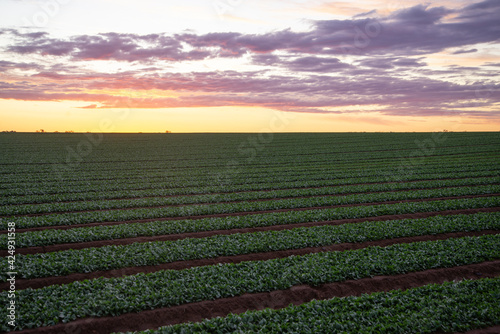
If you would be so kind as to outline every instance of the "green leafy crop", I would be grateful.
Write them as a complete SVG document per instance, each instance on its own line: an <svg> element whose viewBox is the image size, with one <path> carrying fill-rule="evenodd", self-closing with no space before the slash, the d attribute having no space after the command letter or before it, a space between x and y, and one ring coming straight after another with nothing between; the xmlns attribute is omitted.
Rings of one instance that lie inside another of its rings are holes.
<svg viewBox="0 0 500 334"><path fill-rule="evenodd" d="M200 301L241 295L245 293L262 292L285 289L301 284L319 285L324 283L341 281L379 275L392 275L434 268L450 267L482 262L500 258L500 234L478 237L469 237L437 241L395 245L383 248L375 247L342 252L330 252L288 257L288 258L199 267L177 271L167 270L118 278L102 278L75 282L65 285L58 285L37 289L28 289L17 291L19 322L15 329L31 328L51 325L84 317L115 316L121 314ZM6 306L7 292L1 292L0 302ZM7 308L1 308L0 316L6 318ZM13 329L3 324L1 329L5 331Z"/></svg>
<svg viewBox="0 0 500 334"><path fill-rule="evenodd" d="M163 327L157 330L147 330L135 334L211 333L215 328L218 333L298 333L358 333L362 334L375 333L391 333L412 334L443 332L459 332L500 324L500 304L498 300L500 293L500 278L493 279L467 280L459 282L448 282L441 285L432 284L403 291L399 290L369 294L358 297L334 298L329 300L313 301L297 306L291 306L278 310L267 309L260 311L248 311L242 314L231 314L227 316L210 319L197 323L189 323Z"/></svg>
<svg viewBox="0 0 500 334"><path fill-rule="evenodd" d="M81 273L122 268L126 267L155 265L169 262L273 251L324 246L340 243L353 243L402 237L466 231L500 230L500 212L465 215L436 216L423 219L414 219L366 222L334 226L330 225L279 231L274 231L226 235L218 235L207 238L198 238L159 242L137 243L127 245L71 250L49 253L26 255L17 255L16 260L21 277L30 278L65 275L77 272ZM8 258L0 258L0 265L7 267ZM8 278L3 272L0 277L3 282Z"/></svg>

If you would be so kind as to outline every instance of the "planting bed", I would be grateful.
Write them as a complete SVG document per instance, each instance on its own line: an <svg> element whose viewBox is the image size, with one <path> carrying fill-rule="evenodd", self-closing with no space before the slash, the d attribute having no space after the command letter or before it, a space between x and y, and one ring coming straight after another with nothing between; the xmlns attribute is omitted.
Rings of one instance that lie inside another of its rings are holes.
<svg viewBox="0 0 500 334"><path fill-rule="evenodd" d="M500 324L500 134L496 133L418 133L274 134L265 141L256 134L104 134L102 142L77 160L67 155L68 147L76 149L86 137L80 134L33 134L1 133L0 138L0 275L1 331L17 333L103 333L145 331L149 333L234 332L309 332L394 333L495 332ZM15 321L9 323L9 304L15 302Z"/></svg>

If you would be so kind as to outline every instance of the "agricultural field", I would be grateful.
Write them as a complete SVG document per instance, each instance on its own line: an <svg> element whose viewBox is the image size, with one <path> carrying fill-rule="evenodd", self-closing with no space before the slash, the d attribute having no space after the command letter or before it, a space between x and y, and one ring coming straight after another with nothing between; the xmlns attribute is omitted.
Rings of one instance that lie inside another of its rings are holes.
<svg viewBox="0 0 500 334"><path fill-rule="evenodd" d="M299 333L500 333L500 133L438 133L120 134L0 133L0 280L1 332L24 333Z"/></svg>

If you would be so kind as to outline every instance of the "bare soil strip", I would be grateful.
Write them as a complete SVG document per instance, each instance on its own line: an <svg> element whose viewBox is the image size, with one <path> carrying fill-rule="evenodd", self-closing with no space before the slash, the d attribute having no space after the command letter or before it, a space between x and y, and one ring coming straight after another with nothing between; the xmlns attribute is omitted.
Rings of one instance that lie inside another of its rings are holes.
<svg viewBox="0 0 500 334"><path fill-rule="evenodd" d="M441 284L446 281L500 276L500 260L470 265L448 268L432 269L423 271L391 276L378 276L374 277L327 284L315 287L304 285L295 286L289 289L263 293L245 294L241 296L193 303L177 306L162 308L112 317L92 318L80 319L69 323L14 332L26 334L81 333L90 333L94 334L152 329L162 326L192 321L196 322L208 318L227 315L231 313L240 313L250 310L260 310L266 308L280 309L292 304L297 305L313 300L330 299L336 297L359 296L365 293L371 293L399 289L404 290L433 283Z"/></svg>
<svg viewBox="0 0 500 334"><path fill-rule="evenodd" d="M130 223L137 223L157 221L162 221L194 219L211 218L219 217L240 216L269 213L295 211L302 211L324 209L328 209L344 207L369 206L378 205L417 202L424 202L457 199L463 199L500 196L500 193L495 193L491 194L470 195L462 196L456 196L432 198L405 200L394 201L376 202L351 204L327 206L296 208L273 210L248 211L207 215L184 216L180 217L153 218L149 219L130 220L124 221L114 221L67 225L62 225L27 228L20 228L15 230L19 233L30 231L37 231L49 229L67 229L85 227L104 225L114 225ZM0 234L6 234L7 230L1 230Z"/></svg>
<svg viewBox="0 0 500 334"><path fill-rule="evenodd" d="M460 332L456 332L456 334L498 334L500 333L500 325L496 325L498 326L487 327L487 328L473 330L465 332L466 333Z"/></svg>
<svg viewBox="0 0 500 334"><path fill-rule="evenodd" d="M87 273L76 273L62 276L28 279L16 279L16 288L20 290L28 288L34 288L34 289L57 284L67 284L76 281L101 277L119 277L141 273L149 273L167 269L178 270L195 267L211 265L222 263L237 263L245 261L259 261L314 253L351 250L364 248L372 246L386 247L391 245L424 241L443 240L451 238L456 238L468 236L476 236L496 234L500 233L498 230L483 230L485 231L467 232L459 232L409 237L405 237L356 243L348 243L336 244L328 246L275 251L209 258L174 262L151 266L137 266L105 271L98 271ZM9 283L0 283L0 292L9 289Z"/></svg>
<svg viewBox="0 0 500 334"><path fill-rule="evenodd" d="M94 241L75 243L53 244L55 245L21 248L16 249L16 254L30 254L54 252L71 249L79 249L108 246L111 245L125 245L135 243L141 243L159 241L171 241L189 238L204 238L219 235L227 235L239 233L245 233L287 230L302 227L309 227L329 225L337 225L357 223L369 221L376 221L425 218L439 215L442 216L464 214L474 214L480 212L495 212L500 211L500 207L495 207L491 208L467 209L414 213L410 214L388 215L373 217L345 219L336 220L270 226L247 228L241 228L225 230L216 230L154 236L147 236L108 240ZM0 256L4 257L8 255L8 250L0 250Z"/></svg>

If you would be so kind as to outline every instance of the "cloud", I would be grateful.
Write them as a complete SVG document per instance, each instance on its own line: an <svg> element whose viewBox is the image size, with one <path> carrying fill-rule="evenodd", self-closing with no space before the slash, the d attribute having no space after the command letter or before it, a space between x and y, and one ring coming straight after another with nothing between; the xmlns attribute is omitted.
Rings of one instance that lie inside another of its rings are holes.
<svg viewBox="0 0 500 334"><path fill-rule="evenodd" d="M8 61L4 61L0 60L0 73L15 69L20 70L39 70L43 68L43 67L34 63L28 63L22 62L20 63Z"/></svg>
<svg viewBox="0 0 500 334"><path fill-rule="evenodd" d="M397 11L385 17L370 17L377 12L364 13L348 20L326 20L313 22L308 30L299 32L288 29L259 34L227 32L163 34L130 34L108 33L55 38L46 33L25 33L12 29L0 30L10 42L3 50L12 59L19 58L23 61L0 61L0 98L37 101L81 101L84 109L125 108L157 108L235 106L260 106L284 111L345 114L369 110L388 115L426 116L467 114L487 117L499 113L500 93L496 62L487 63L483 66L467 66L430 67L426 56L450 48L457 54L479 52L478 43L495 43L500 37L500 7L496 1L485 1L459 9L419 5ZM236 71L218 61L219 71L187 71L181 62L190 61L197 65L208 60L238 58L244 70ZM101 73L88 65L102 60L111 61L126 69ZM39 55L48 56L44 62L32 63Z"/></svg>
<svg viewBox="0 0 500 334"><path fill-rule="evenodd" d="M496 0L486 0L480 2L474 3L463 8L460 12L459 19L471 19L475 20L479 18L489 17L493 19L498 17L496 15L500 9L500 3Z"/></svg>
<svg viewBox="0 0 500 334"><path fill-rule="evenodd" d="M98 107L97 104L91 104L86 106L80 107L78 108L82 109L96 109Z"/></svg>
<svg viewBox="0 0 500 334"><path fill-rule="evenodd" d="M45 37L46 34L33 36L26 34L22 35L23 41L7 48L8 51L20 54L35 54L57 56L68 56L75 60L109 60L126 61L130 62L135 61L144 61L155 59L175 61L190 60L200 60L210 56L210 52L198 49L187 51L183 50L181 42L173 37L158 34L144 35L109 33L94 35L83 35L75 36L65 40Z"/></svg>
<svg viewBox="0 0 500 334"><path fill-rule="evenodd" d="M413 68L426 66L426 63L420 61L424 58L416 58L418 59L403 57L376 57L372 58L366 58L358 61L357 63L359 66L375 68L380 69L392 69L398 67L400 68L403 67Z"/></svg>
<svg viewBox="0 0 500 334"><path fill-rule="evenodd" d="M352 16L352 18L366 17L374 15L377 13L377 10L373 10L366 12L362 13Z"/></svg>
<svg viewBox="0 0 500 334"><path fill-rule="evenodd" d="M183 74L175 73L165 74L161 77L107 76L81 81L78 76L57 77L50 85L41 86L35 83L28 85L10 85L3 83L0 97L21 100L58 101L67 100L92 102L81 108L88 109L113 108L159 108L225 106L261 106L279 110L318 113L350 113L356 105L362 111L364 106L380 105L379 112L392 115L421 116L460 114L470 114L477 115L480 109L500 100L500 84L489 84L482 82L462 85L423 77L418 79L407 80L403 77L388 76L350 75L335 76L320 74L311 74L304 77L298 77L291 75L275 75L267 77L267 71L250 72L219 71ZM176 91L179 95L175 97L164 97L156 95L145 97L136 97L138 90ZM107 94L88 94L84 92L89 89L95 91L99 89L125 91L131 92L130 97L123 93L119 95ZM478 110L466 110L475 106Z"/></svg>
<svg viewBox="0 0 500 334"><path fill-rule="evenodd" d="M307 53L318 55L343 55L347 54L362 55L393 55L398 56L419 55L439 52L447 48L467 46L479 43L494 42L500 40L500 7L490 1L486 1L473 6L466 7L460 10L452 10L441 7L430 7L423 5L419 5L397 11L386 17L376 18L366 17L347 20L326 20L314 22L311 30L304 32L294 32L289 29L260 35L248 35L233 33L203 35L195 37L191 35L187 42L193 43L198 40L209 40L212 45L220 47L230 53L242 54L244 50L254 53L271 53L275 51L284 51L292 54ZM449 22L445 22L445 18L451 14L458 15L459 19Z"/></svg>
<svg viewBox="0 0 500 334"><path fill-rule="evenodd" d="M289 29L261 34L246 34L233 32L198 34L184 33L170 36L163 34L151 34L147 35L108 33L95 35L82 35L64 39L51 38L45 33L35 33L23 34L14 30L5 30L17 36L21 41L8 47L8 51L20 54L36 54L58 56L68 56L76 60L93 60L146 61L157 59L173 61L202 60L211 57L240 57L249 52L253 54L268 54L278 50L294 54L330 55L361 54L405 56L435 53L451 47L462 47L481 43L494 42L500 40L500 7L497 1L486 0L457 10L421 5L399 10L385 17L376 18L364 17L375 13L368 12L348 20L331 20L315 21L309 31L295 32ZM444 21L451 14L458 16L451 21Z"/></svg>
<svg viewBox="0 0 500 334"><path fill-rule="evenodd" d="M449 10L443 7L438 7L428 8L428 5L417 5L411 8L403 9L399 10L389 16L387 20L397 22L395 23L404 22L413 26L417 26L421 25L428 26L433 25L437 23L443 18L447 15L453 13L453 10Z"/></svg>
<svg viewBox="0 0 500 334"><path fill-rule="evenodd" d="M474 49L476 48L472 49L464 50L459 50L452 53L453 54L461 54L470 53L474 53L478 51L478 49Z"/></svg>
<svg viewBox="0 0 500 334"><path fill-rule="evenodd" d="M275 55L263 54L259 54L252 57L252 62L257 65L270 66L278 66L294 72L340 72L344 69L352 67L351 65L343 62L336 58L318 57L313 56L299 57L292 60L288 60L289 57L279 57Z"/></svg>
<svg viewBox="0 0 500 334"><path fill-rule="evenodd" d="M335 71L346 68L351 66L342 62L338 59L334 58L326 58L314 57L311 56L299 58L289 62L286 64L289 69L293 71L323 72L328 72Z"/></svg>
<svg viewBox="0 0 500 334"><path fill-rule="evenodd" d="M281 59L281 58L275 55L271 54L258 54L252 56L252 62L257 65L270 66L276 65L280 63Z"/></svg>

